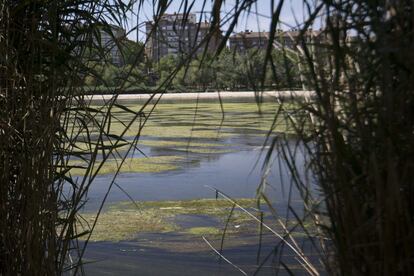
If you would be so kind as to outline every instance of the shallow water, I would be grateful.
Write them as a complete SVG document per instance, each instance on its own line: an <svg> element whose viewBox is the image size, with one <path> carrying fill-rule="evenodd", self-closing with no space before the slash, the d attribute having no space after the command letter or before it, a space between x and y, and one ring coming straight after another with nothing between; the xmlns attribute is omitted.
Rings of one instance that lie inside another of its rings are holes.
<svg viewBox="0 0 414 276"><path fill-rule="evenodd" d="M197 112L198 119L194 121L195 104L191 105L187 104L183 105L161 104L159 113L155 113L148 126L150 131L142 136L142 143L138 143L140 150L149 157L178 156L184 158L177 164L175 169L156 172L141 173L137 172L121 173L115 181L123 190L113 185L105 206L132 199L138 201L178 200L216 197L216 193L209 187L213 187L233 198L255 198L262 175L262 167L268 148L264 145L267 129L273 120L272 113L274 108L269 104L265 115L255 112L255 103L230 103L230 112L226 113L226 122L220 122L221 114L216 103L204 103ZM139 233L134 240L115 243L111 242L90 242L85 259L98 262L86 266L86 271L91 274L102 273L109 275L211 275L240 274L228 264L218 264L216 255L197 237L190 238L177 233ZM289 195L291 204L299 214L302 205L296 189L290 189L289 174L283 165L279 166L279 159L275 157L271 172L268 176L269 184L266 188L266 194L283 217L286 210ZM257 267L255 262L258 249L256 237L246 237L240 240L248 240L249 244L237 243L225 252L245 269L253 273ZM98 175L88 194L88 201L83 210L85 212L93 212L97 210L108 189L112 178L111 174ZM187 215L179 215L174 222L185 227L216 226L219 222L207 216ZM272 252L277 239L272 237L262 247L263 252ZM273 275L275 271L270 262L264 266L258 275ZM160 246L144 246L152 241L161 240L163 244L172 244L170 250ZM193 247L197 242L200 250L195 253L184 252L177 247ZM143 158L141 153L128 154L128 158ZM298 154L296 161L299 166L304 162L302 155ZM128 115L120 111L118 115L128 121ZM190 133L191 139L184 135ZM130 102L130 108L135 105Z"/></svg>

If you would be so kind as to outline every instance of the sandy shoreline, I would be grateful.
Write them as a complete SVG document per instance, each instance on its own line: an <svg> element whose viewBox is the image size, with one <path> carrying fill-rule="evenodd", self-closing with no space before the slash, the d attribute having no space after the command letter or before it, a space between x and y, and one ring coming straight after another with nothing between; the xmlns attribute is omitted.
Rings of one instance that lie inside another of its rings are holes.
<svg viewBox="0 0 414 276"><path fill-rule="evenodd" d="M212 100L219 99L219 97L223 99L239 99L254 100L256 96L259 96L266 100L280 98L301 98L312 97L315 93L312 91L268 91L262 92L256 95L254 91L222 91L220 92L211 92L189 93L167 93L162 95L162 101L176 100L180 101L193 100L199 99L200 100ZM146 101L154 94L123 94L118 96L118 101L126 101L130 100L139 101ZM115 95L90 95L85 98L94 101L106 101L111 99ZM157 99L162 94L156 94L155 99Z"/></svg>

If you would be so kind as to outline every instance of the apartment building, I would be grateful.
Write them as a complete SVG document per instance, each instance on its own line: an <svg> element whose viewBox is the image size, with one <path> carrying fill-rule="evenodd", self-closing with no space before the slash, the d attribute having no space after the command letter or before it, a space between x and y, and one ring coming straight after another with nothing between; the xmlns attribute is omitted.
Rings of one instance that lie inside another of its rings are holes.
<svg viewBox="0 0 414 276"><path fill-rule="evenodd" d="M207 45L206 37L209 32L211 26L209 22L197 22L196 15L191 13L186 15L174 13L175 14L166 14L161 17L157 24L151 21L146 22L146 32L147 36L146 51L147 57L154 61L158 61L163 57L169 55L187 55L194 54L196 55L201 53L206 49L211 52L217 48L221 38L221 32L217 31L213 34Z"/></svg>
<svg viewBox="0 0 414 276"><path fill-rule="evenodd" d="M122 39L126 39L126 31L120 27L115 25L111 25L111 30L109 31L100 28L100 43L103 48L107 54L113 64L117 66L121 66L124 64L123 59L120 48L118 46Z"/></svg>
<svg viewBox="0 0 414 276"><path fill-rule="evenodd" d="M298 44L299 46L303 41L308 45L317 44L323 41L323 36L322 31L318 31L310 29L305 31L301 38L301 30L292 29L294 30L286 31L278 30L275 37L275 41L274 46L277 48L281 48L283 47L294 50Z"/></svg>
<svg viewBox="0 0 414 276"><path fill-rule="evenodd" d="M249 49L265 49L268 47L270 32L255 32L247 30L233 35L229 39L230 49L234 50L238 52L243 52ZM292 30L288 31L277 30L273 44L274 48L280 48L284 47L290 49L294 49L296 46L301 31L296 30ZM322 38L321 31L308 30L304 34L305 39L307 43L316 43L320 42Z"/></svg>
<svg viewBox="0 0 414 276"><path fill-rule="evenodd" d="M229 38L229 43L230 49L240 52L243 52L249 49L266 49L268 45L269 39L268 40L269 34L270 33L266 32L255 32L247 30L246 31L237 33L233 35Z"/></svg>

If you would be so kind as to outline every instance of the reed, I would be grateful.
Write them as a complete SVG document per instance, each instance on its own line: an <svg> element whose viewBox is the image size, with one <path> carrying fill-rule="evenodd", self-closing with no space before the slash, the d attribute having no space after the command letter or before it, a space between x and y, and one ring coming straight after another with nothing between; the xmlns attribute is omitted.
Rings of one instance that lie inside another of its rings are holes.
<svg viewBox="0 0 414 276"><path fill-rule="evenodd" d="M322 261L329 274L348 275L386 275L409 274L414 268L412 263L414 242L412 233L414 226L412 202L414 197L412 181L414 124L413 109L414 86L412 69L414 65L411 50L413 43L413 2L381 1L373 3L362 1L303 1L309 12L294 52L300 57L304 85L315 91L315 96L302 105L303 116L292 118L290 114L281 112L277 114L294 123L299 143L295 145L288 143L281 137L275 138L272 149L278 153L293 177L292 185L299 191L304 201L304 214L298 217L298 223L310 217L320 229L321 237ZM320 19L324 22L323 41L311 43L305 35L308 27ZM306 168L300 167L296 161L298 150L305 152Z"/></svg>
<svg viewBox="0 0 414 276"><path fill-rule="evenodd" d="M127 86L129 79L143 54L144 46L140 50L134 63L121 72L116 87L106 81L100 67L113 67L109 52L124 42L125 37L118 37L112 25L125 26L127 17L133 15L132 6L137 3L139 14L144 1L91 1L1 1L0 6L0 50L2 54L0 61L0 214L0 275L53 275L68 272L75 274L83 273L83 256L106 199L115 184L115 180L130 151L140 151L136 146L143 128L156 105L176 74L190 60L191 55L182 59L177 67L155 90L159 94L154 94L135 111L117 101L118 94ZM88 191L107 160L111 160L112 176L108 190L92 223L88 225L79 213L86 203ZM92 105L86 94L98 92L101 87L115 95L98 107ZM154 19L157 23L170 3L166 1L159 1ZM83 87L86 78L96 79L100 87ZM128 120L122 120L116 115L120 109L131 115ZM103 32L111 37L112 43L100 43ZM135 135L133 141L123 138L133 130ZM80 233L76 229L87 229ZM114 129L114 122L119 125Z"/></svg>
<svg viewBox="0 0 414 276"><path fill-rule="evenodd" d="M277 28L285 23L280 19L281 11L287 4L282 1L269 3L272 14L266 59L268 66L275 67L271 54L275 46L282 50L285 59L294 63L301 76L302 88L314 91L306 101L296 103L302 107L293 112L281 106L275 115L275 121L287 120L293 127L298 142L293 143L281 134L270 130L267 143L271 148L267 154L267 161L263 168L264 177L258 189L258 199L267 203L275 220L283 220L294 216L298 222L287 227L285 235L289 238L290 229L298 227L306 231L305 222L311 220L319 228L317 236L309 235L308 239L323 265L320 271L302 261L309 274L319 274L324 270L333 275L387 275L408 274L414 269L412 260L414 243L412 232L414 228L412 171L413 163L413 100L414 80L412 70L414 63L412 52L414 30L413 3L408 1L304 1L303 5L304 15L297 27L299 34L295 39L295 45L293 49L277 43ZM269 185L266 175L276 164L290 172L291 180L280 180L288 183L286 196L289 203L292 189L298 191L304 203L303 210L295 210L291 204L284 218L275 210L266 194L266 190ZM228 18L230 28L223 39L227 40L235 25L239 23L243 14L255 15L255 1L238 1ZM282 70L273 70L273 80L277 83L280 74L288 75L291 69L287 67ZM316 25L322 28L319 34L309 37L309 28ZM262 86L256 81L255 88L259 105ZM272 163L276 154L281 160L279 164ZM303 153L305 160L304 166L298 159ZM222 1L215 1L215 7L221 7ZM288 266L281 261L281 266L288 270ZM262 85L266 73L264 67ZM295 241L288 241L294 247ZM283 99L279 99L278 104L283 103ZM281 238L281 244L287 243Z"/></svg>
<svg viewBox="0 0 414 276"><path fill-rule="evenodd" d="M99 110L91 108L83 96L82 84L85 77L94 74L93 68L86 67L85 59L90 58L90 50L94 48L94 56L106 61L108 46L99 44L101 32L106 32L113 36L111 25L114 21L121 25L132 5L119 1L39 1L1 1L0 6L0 50L2 54L0 61L0 216L0 275L56 275L72 269L78 269L81 262L82 245L76 239L88 233L76 233L76 225L80 220L78 212L85 202L85 195L93 180L92 172L98 155L105 161L109 155L114 154L122 138L118 136L111 136L107 123L113 116L110 109L115 103L115 98ZM81 178L73 178L68 160L78 158L87 161L87 173ZM89 146L87 150L79 150L76 146L79 141L85 141ZM98 129L98 139L93 141L89 135L92 128ZM103 140L111 140L110 146L103 147Z"/></svg>

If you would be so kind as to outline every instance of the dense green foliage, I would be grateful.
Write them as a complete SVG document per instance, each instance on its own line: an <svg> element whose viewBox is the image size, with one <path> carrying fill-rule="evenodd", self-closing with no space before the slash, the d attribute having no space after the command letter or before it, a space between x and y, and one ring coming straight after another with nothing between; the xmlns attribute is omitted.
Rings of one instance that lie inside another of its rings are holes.
<svg viewBox="0 0 414 276"><path fill-rule="evenodd" d="M166 86L169 91L178 91L235 90L282 89L296 89L300 87L300 80L294 62L285 59L284 55L278 50L273 50L272 55L275 71L271 67L269 62L265 68L265 50L253 49L245 53L239 53L226 49L217 57L209 55L196 57L179 69L173 79L171 75L182 62L179 57L171 55L161 58L159 62L146 61L140 50L141 44L130 41L125 49L125 66L117 66L107 63L88 62L97 71L97 76L86 76L84 84L89 87L100 86L116 87L126 78L125 93L142 92L149 92L160 86ZM105 93L105 89L96 91L98 93ZM290 73L289 77L286 73L287 69Z"/></svg>

